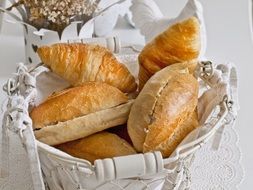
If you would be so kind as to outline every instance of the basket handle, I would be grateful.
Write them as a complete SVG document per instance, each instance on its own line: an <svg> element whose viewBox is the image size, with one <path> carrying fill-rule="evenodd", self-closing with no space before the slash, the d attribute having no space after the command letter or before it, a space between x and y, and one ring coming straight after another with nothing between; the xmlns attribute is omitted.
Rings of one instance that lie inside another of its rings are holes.
<svg viewBox="0 0 253 190"><path fill-rule="evenodd" d="M97 180L100 182L126 178L133 178L152 175L159 173L164 169L163 158L160 152L154 152L152 153L138 154L120 157L115 157L110 159L96 160L94 164L95 165L95 169Z"/></svg>

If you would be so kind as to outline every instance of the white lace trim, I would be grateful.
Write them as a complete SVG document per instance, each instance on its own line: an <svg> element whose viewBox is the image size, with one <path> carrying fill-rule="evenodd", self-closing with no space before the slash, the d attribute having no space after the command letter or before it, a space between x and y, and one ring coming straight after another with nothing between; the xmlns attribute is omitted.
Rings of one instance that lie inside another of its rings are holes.
<svg viewBox="0 0 253 190"><path fill-rule="evenodd" d="M238 135L233 127L231 128L226 128L224 134L220 148L217 151L212 149L212 142L210 142L200 150L196 153L194 162L191 168L192 178L192 182L191 189L198 190L209 189L213 189L232 190L237 189L242 180L244 175L244 171L241 162L241 153L240 149L238 145Z"/></svg>

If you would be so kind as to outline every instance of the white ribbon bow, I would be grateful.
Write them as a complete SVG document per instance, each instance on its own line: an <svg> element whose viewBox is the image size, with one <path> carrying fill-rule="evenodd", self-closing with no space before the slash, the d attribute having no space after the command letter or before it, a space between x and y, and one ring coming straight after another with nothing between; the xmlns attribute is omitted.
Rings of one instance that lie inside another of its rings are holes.
<svg viewBox="0 0 253 190"><path fill-rule="evenodd" d="M41 172L40 164L38 155L36 142L35 138L33 134L32 122L29 116L28 109L31 104L34 100L36 96L36 77L43 72L48 71L48 69L44 67L40 66L36 66L35 68L29 69L22 63L19 63L16 75L13 79L8 80L7 84L4 87L4 89L7 93L9 97L8 98L7 109L4 114L2 129L2 147L1 170L0 177L9 177L9 150L10 152L8 131L19 134L21 141L24 146L26 150L30 165L30 169L34 188L36 190L43 190L45 189Z"/></svg>

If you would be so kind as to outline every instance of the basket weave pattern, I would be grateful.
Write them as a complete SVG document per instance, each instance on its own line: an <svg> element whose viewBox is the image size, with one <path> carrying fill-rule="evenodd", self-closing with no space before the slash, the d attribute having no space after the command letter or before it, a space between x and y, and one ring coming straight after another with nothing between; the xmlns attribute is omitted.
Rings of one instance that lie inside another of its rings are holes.
<svg viewBox="0 0 253 190"><path fill-rule="evenodd" d="M3 136L3 144L1 175L8 176L8 157L9 153L8 146L8 131L11 131L20 136L21 141L26 148L33 180L34 189L43 190L46 188L58 190L67 189L99 189L125 189L129 190L134 189L185 189L189 187L191 182L190 177L189 167L192 161L192 157L196 151L214 136L221 126L226 125L230 125L234 120L235 115L232 109L232 105L228 98L232 98L229 93L222 97L223 101L213 109L210 117L206 120L201 129L190 134L176 150L170 158L162 159L161 154L157 152L102 160L98 160L93 166L87 161L72 157L54 148L39 142L35 140L32 130L32 122L29 116L28 109L33 103L37 95L36 86L36 77L45 72L50 72L43 66L38 66L29 69L21 63L18 68L16 76L8 81L4 88L7 92L9 96L8 102L4 117ZM199 64L197 75L201 78L202 90L212 87L218 81L222 84L222 78L229 73L225 72L218 76L212 64L203 62ZM45 183L43 183L42 176L44 177ZM221 65L216 68L223 68Z"/></svg>

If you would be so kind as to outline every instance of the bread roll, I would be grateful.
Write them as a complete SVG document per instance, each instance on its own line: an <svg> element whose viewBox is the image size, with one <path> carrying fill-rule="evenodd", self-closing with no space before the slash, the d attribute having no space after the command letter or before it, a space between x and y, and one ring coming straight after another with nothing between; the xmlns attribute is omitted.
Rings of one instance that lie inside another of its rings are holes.
<svg viewBox="0 0 253 190"><path fill-rule="evenodd" d="M128 121L128 131L132 141L137 151L142 152L157 150L160 150L166 158L172 151L169 146L163 147L164 144L174 138L175 131L179 129L186 120L190 118L197 104L198 92L198 82L194 77L185 70L178 71L170 68L171 67L167 67L156 73L146 84L135 101L131 109ZM184 134L179 133L178 135L184 136ZM181 137L177 138L181 140Z"/></svg>
<svg viewBox="0 0 253 190"><path fill-rule="evenodd" d="M129 101L126 95L116 88L105 83L89 82L81 86L68 89L53 95L37 107L36 107L31 111L30 115L33 121L33 125L37 139L50 145L55 145L84 137L105 129L125 123L127 120L132 101Z"/></svg>
<svg viewBox="0 0 253 190"><path fill-rule="evenodd" d="M55 44L51 46L43 46L39 48L37 52L41 59L43 63L50 67L52 70L54 72L71 83L72 85L77 86L82 84L88 81L93 81L104 82L117 88L126 93L132 92L136 90L137 86L135 79L124 65L119 63L112 53L108 50L106 48L95 45L78 43L69 44L65 43L61 43L59 44Z"/></svg>
<svg viewBox="0 0 253 190"><path fill-rule="evenodd" d="M117 136L117 135L106 132L101 132L84 138L59 145L55 148L57 148L75 157L82 158L80 159L85 159L93 163L96 159L112 158L113 157L135 154L136 152L132 146L130 145L124 140Z"/></svg>
<svg viewBox="0 0 253 190"><path fill-rule="evenodd" d="M171 135L169 139L160 144L158 148L157 146L157 149L151 149L144 144L144 152L154 151L156 150L161 151L164 157L167 157L173 153L174 151L178 146L190 132L199 127L199 125L197 111L194 111L191 116L189 116L181 125L174 129L173 135Z"/></svg>
<svg viewBox="0 0 253 190"><path fill-rule="evenodd" d="M173 65L168 66L168 69L179 72L181 73L185 71L189 73L190 74L194 75L197 67L198 63L196 60L192 60L192 61L183 62L179 63L171 64Z"/></svg>
<svg viewBox="0 0 253 190"><path fill-rule="evenodd" d="M142 89L144 85L151 76L158 71L169 65L176 63L185 62L197 59L200 51L200 25L198 19L194 17L191 18L173 25L161 34L156 37L155 39L145 46L139 56L139 62L140 66L139 75L139 88Z"/></svg>

